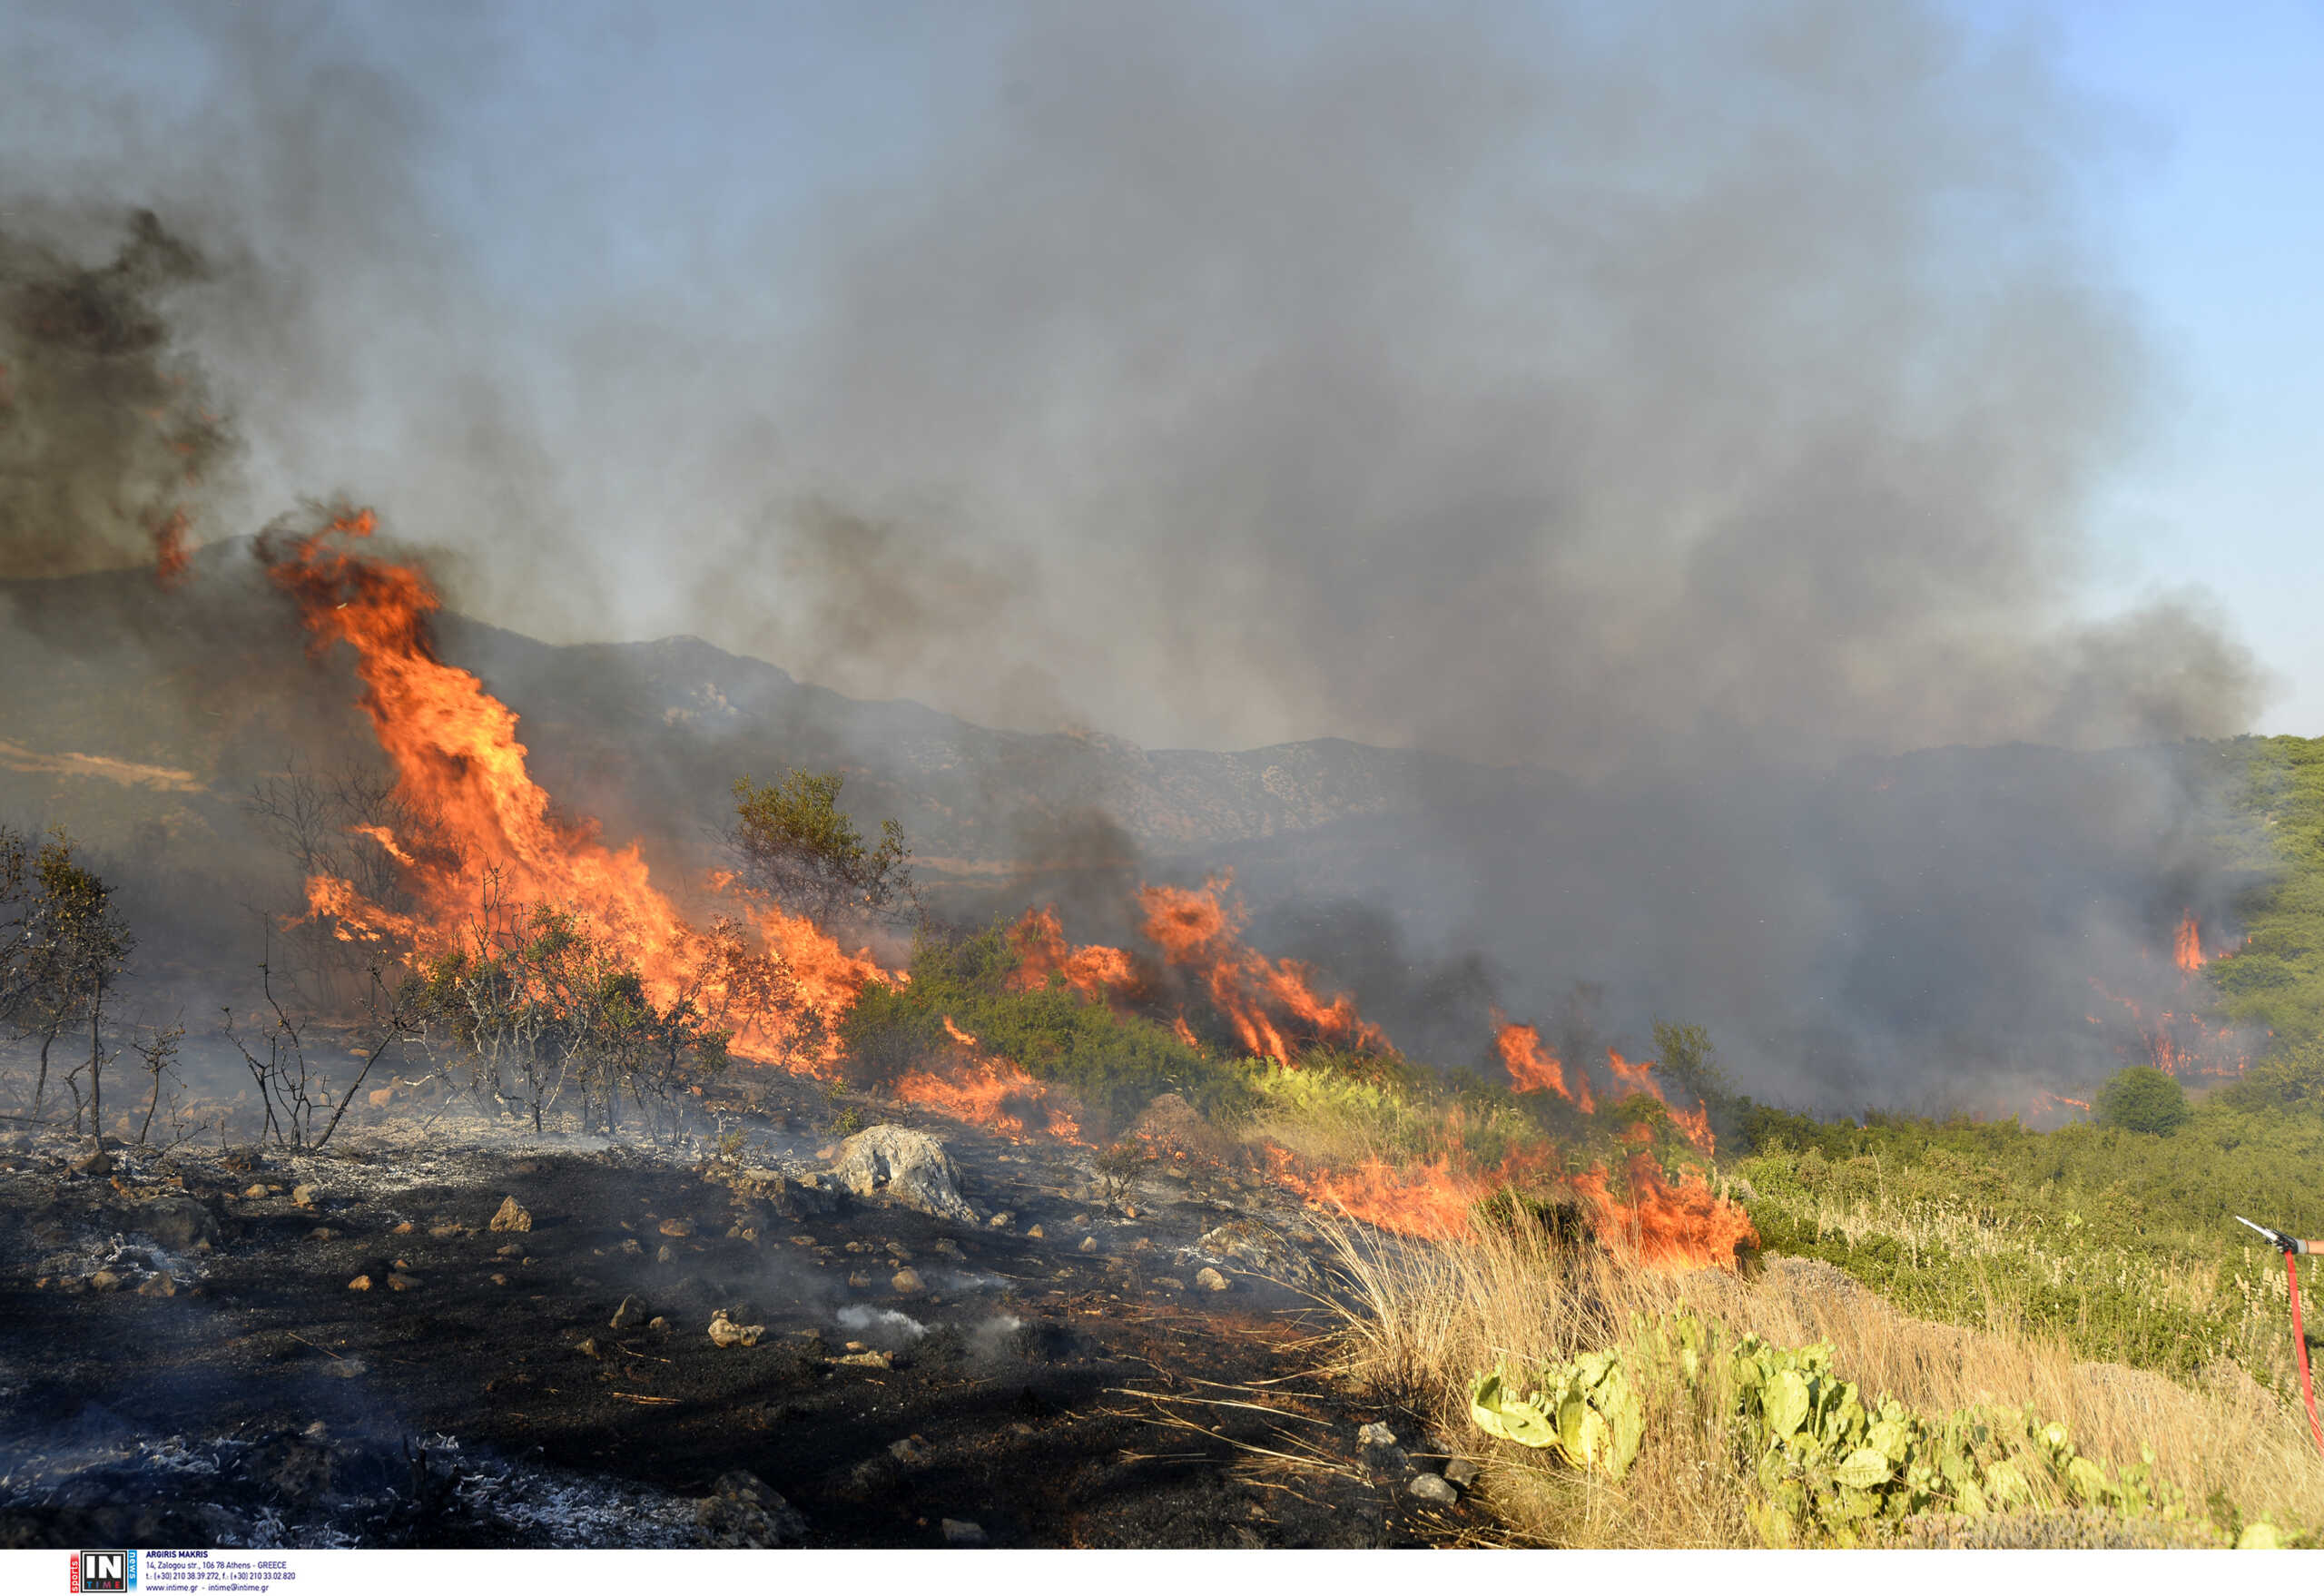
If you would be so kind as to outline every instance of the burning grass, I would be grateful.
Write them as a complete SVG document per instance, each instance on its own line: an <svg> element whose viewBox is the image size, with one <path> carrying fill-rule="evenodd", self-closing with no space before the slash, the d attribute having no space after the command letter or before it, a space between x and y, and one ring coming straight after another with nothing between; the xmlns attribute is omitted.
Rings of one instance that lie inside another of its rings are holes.
<svg viewBox="0 0 2324 1596"><path fill-rule="evenodd" d="M2228 1368L2191 1386L2115 1365L2079 1362L2063 1338L2024 1330L1971 1331L1910 1317L1826 1266L1781 1259L1750 1280L1724 1270L1669 1271L1559 1241L1544 1228L1518 1223L1445 1244L1391 1243L1346 1225L1326 1230L1343 1286L1335 1366L1474 1452L1485 1464L1478 1487L1513 1542L1576 1547L1738 1547L1766 1544L1763 1489L1717 1362L1700 1387L1646 1381L1646 1438L1630 1473L1619 1482L1487 1437L1468 1420L1470 1384L1483 1370L1539 1367L1624 1341L1640 1317L1691 1312L1734 1341L1752 1333L1780 1347L1830 1342L1837 1374L1926 1414L1997 1404L2062 1423L2081 1453L2116 1472L2153 1451L2157 1473L2192 1511L2185 1523L2097 1522L2032 1470L2034 1501L2011 1521L1974 1532L1962 1520L1909 1524L1906 1538L1947 1542L1975 1532L2033 1544L2231 1542L2254 1520L2307 1538L2324 1532L2324 1463L2284 1406Z"/></svg>

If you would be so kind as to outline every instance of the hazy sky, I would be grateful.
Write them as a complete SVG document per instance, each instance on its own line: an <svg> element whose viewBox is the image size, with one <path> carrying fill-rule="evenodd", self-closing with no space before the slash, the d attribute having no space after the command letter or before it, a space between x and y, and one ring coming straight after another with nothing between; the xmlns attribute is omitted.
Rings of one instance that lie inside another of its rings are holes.
<svg viewBox="0 0 2324 1596"><path fill-rule="evenodd" d="M2235 728L2324 733L2324 587L2314 419L2324 412L2323 236L2324 8L1957 4L1674 7L1611 24L1590 8L762 5L0 6L9 45L1 219L20 228L55 205L152 203L251 291L189 301L193 340L249 435L240 517L345 488L442 555L456 597L487 617L559 639L693 631L833 685L1032 727L1086 723L1153 743L1232 744L1331 733L1552 762L1730 734L1817 750L2023 736L2105 741Z"/></svg>

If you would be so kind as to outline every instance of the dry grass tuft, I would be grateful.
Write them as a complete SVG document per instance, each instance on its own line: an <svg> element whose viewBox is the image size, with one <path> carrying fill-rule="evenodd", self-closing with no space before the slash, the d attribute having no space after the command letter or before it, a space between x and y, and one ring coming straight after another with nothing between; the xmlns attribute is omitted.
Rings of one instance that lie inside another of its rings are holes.
<svg viewBox="0 0 2324 1596"><path fill-rule="evenodd" d="M1782 1346L1829 1340L1840 1375L1932 1414L1977 1404L2033 1404L2044 1419L2063 1422L2080 1451L2114 1467L2137 1462L2147 1445L2200 1518L2216 1502L2288 1529L2324 1527L2324 1468L2299 1416L2228 1364L2191 1387L2122 1365L2076 1362L2063 1344L2009 1331L1972 1331L1907 1317L1837 1269L1817 1262L1776 1257L1752 1280L1718 1270L1655 1273L1520 1231L1437 1246L1402 1242L1346 1225L1327 1231L1344 1292L1336 1342L1338 1369L1422 1416L1485 1465L1478 1485L1514 1542L1561 1546L1730 1547L1758 1544L1745 1505L1758 1487L1728 1428L1723 1401L1696 1403L1672 1390L1649 1397L1648 1440L1624 1482L1581 1475L1481 1433L1468 1421L1465 1396L1473 1374L1499 1364L1525 1369L1621 1339L1634 1316L1688 1309L1738 1335L1751 1332ZM2060 1504L2053 1516L2004 1526L2013 1543L2091 1544L2092 1525ZM2117 1525L2107 1543L2182 1544L2191 1526ZM1916 1526L1924 1544L1995 1534L1957 1524Z"/></svg>

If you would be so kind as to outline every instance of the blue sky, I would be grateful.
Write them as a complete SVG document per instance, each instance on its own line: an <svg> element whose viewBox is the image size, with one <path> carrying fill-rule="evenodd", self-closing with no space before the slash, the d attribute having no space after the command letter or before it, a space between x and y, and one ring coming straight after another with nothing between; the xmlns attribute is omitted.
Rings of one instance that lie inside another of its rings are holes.
<svg viewBox="0 0 2324 1596"><path fill-rule="evenodd" d="M2142 155L2103 181L2103 211L2122 251L2120 268L2142 299L2175 381L2176 398L2139 466L2124 474L2098 526L2102 545L2122 555L2118 590L2148 582L2204 584L2218 593L2261 660L2281 676L2282 695L2263 716L2260 730L2324 735L2324 7L2309 0L2254 0L2230 6L2115 0L2055 12L2065 72L2140 118Z"/></svg>

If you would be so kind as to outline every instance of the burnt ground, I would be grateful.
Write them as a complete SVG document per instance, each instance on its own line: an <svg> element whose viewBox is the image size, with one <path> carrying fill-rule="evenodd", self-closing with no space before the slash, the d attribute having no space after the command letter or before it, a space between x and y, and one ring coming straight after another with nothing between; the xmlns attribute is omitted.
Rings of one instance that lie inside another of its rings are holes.
<svg viewBox="0 0 2324 1596"><path fill-rule="evenodd" d="M1316 1304L1197 1239L1226 1222L1285 1239L1298 1270L1299 1210L1246 1177L1152 1167L1128 1194L1105 1191L1084 1153L881 1108L878 1118L921 1125L944 1138L976 1217L948 1219L840 1192L764 1096L740 1159L518 1133L473 1119L385 1118L312 1158L215 1146L160 1156L117 1150L110 1171L74 1172L76 1148L18 1133L0 1162L0 1545L599 1546L802 1543L824 1546L1315 1547L1440 1544L1485 1529L1479 1510L1416 1500L1408 1482L1432 1464L1410 1424L1315 1374ZM1385 1417L1412 1453L1362 1442L1358 1426ZM755 1345L714 1345L708 1328L721 1309ZM489 1228L505 1197L529 1212L529 1231Z"/></svg>

